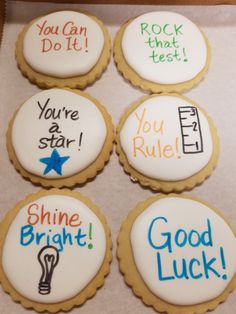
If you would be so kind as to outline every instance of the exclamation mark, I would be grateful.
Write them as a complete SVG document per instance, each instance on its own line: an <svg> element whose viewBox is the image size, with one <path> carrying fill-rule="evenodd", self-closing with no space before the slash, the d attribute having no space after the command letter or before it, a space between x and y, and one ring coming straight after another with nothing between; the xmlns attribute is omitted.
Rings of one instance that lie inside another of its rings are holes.
<svg viewBox="0 0 236 314"><path fill-rule="evenodd" d="M80 148L82 143L83 132L80 133L79 142L79 149L78 149L80 152Z"/></svg>
<svg viewBox="0 0 236 314"><path fill-rule="evenodd" d="M176 137L175 146L178 160L179 159L181 158L181 157L179 153L179 139L180 138Z"/></svg>
<svg viewBox="0 0 236 314"><path fill-rule="evenodd" d="M88 37L86 37L85 40L85 52L88 52Z"/></svg>
<svg viewBox="0 0 236 314"><path fill-rule="evenodd" d="M220 254L222 265L223 270L227 269L226 268L226 264L224 254L224 250L221 246L220 248ZM222 274L222 279L224 280L228 280L226 279L228 278L226 274L224 274L223 276Z"/></svg>
<svg viewBox="0 0 236 314"><path fill-rule="evenodd" d="M89 223L89 240L92 240L92 223ZM88 249L92 249L93 248L93 244L91 243L88 244Z"/></svg>
<svg viewBox="0 0 236 314"><path fill-rule="evenodd" d="M189 61L188 60L186 56L186 51L184 47L183 49L183 53L184 57L183 61L185 62Z"/></svg>

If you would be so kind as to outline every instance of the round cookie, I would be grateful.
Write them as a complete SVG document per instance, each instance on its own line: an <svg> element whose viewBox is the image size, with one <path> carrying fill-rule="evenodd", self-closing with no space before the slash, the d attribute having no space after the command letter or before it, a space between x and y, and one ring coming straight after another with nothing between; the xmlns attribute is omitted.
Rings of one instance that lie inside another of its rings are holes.
<svg viewBox="0 0 236 314"><path fill-rule="evenodd" d="M72 192L68 190L61 190L54 189L47 191L42 191L28 196L17 204L14 208L10 210L1 224L0 235L0 280L5 291L10 293L13 300L21 302L24 307L33 308L37 311L57 312L61 310L67 311L76 305L80 305L95 294L97 289L103 285L105 277L108 273L112 256L111 251L112 246L109 228L104 217L92 202L77 192Z"/></svg>
<svg viewBox="0 0 236 314"><path fill-rule="evenodd" d="M210 175L217 162L219 151L219 143L215 127L211 119L204 110L191 100L186 97L175 94L162 94L158 95L146 96L131 105L121 118L117 130L116 143L117 141L117 152L125 171L130 174L133 180L138 180L141 185L150 187L155 190L161 190L165 192L176 191L181 191L185 189L190 189L204 181L204 179Z"/></svg>
<svg viewBox="0 0 236 314"><path fill-rule="evenodd" d="M108 63L110 55L110 38L107 30L101 21L97 18L91 15L75 11L59 11L38 18L27 24L19 35L16 45L16 58L18 66L24 75L32 82L43 88L61 87L80 88L84 88L89 84L93 83L102 73L105 69Z"/></svg>
<svg viewBox="0 0 236 314"><path fill-rule="evenodd" d="M9 156L15 167L24 177L28 178L33 182L48 186L60 187L65 186L72 186L78 183L83 183L88 179L94 177L104 166L106 161L108 161L113 145L113 128L111 118L104 107L95 99L85 93L76 90L62 89L51 89L40 92L33 96L21 105L14 115L10 122L7 133L7 145Z"/></svg>
<svg viewBox="0 0 236 314"><path fill-rule="evenodd" d="M124 274L126 283L132 287L134 293L146 304L153 307L156 311L161 312L185 314L202 313L216 308L218 304L224 301L232 290L236 287L236 235L222 215L219 210L204 202L189 196L182 196L174 195L152 197L137 205L135 209L131 211L121 228L119 236L117 253L120 265L120 270Z"/></svg>
<svg viewBox="0 0 236 314"><path fill-rule="evenodd" d="M159 12L150 12L139 16L127 22L121 27L116 36L114 46L114 58L118 68L125 78L129 80L134 85L154 93L165 92L179 92L190 88L199 82L205 74L208 69L210 61L210 48L207 40L204 34L195 24L185 17L179 14L172 12L161 11Z"/></svg>

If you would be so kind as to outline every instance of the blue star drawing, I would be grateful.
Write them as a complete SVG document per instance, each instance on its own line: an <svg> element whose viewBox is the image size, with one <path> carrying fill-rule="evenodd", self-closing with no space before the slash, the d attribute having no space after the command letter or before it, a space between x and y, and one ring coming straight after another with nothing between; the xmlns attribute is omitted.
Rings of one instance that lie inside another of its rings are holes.
<svg viewBox="0 0 236 314"><path fill-rule="evenodd" d="M61 157L56 149L55 148L52 152L50 157L48 157L40 158L39 161L46 165L46 167L43 173L45 175L49 173L52 170L56 171L57 174L62 175L62 165L70 158L69 156L65 156Z"/></svg>

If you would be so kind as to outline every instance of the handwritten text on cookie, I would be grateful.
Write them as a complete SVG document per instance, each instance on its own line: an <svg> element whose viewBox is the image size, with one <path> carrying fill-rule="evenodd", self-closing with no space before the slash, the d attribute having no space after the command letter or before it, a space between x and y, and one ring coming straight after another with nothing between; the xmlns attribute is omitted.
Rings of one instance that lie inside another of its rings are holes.
<svg viewBox="0 0 236 314"><path fill-rule="evenodd" d="M170 113L168 118L164 118L156 111L149 111L148 107L139 110L134 113L134 121L135 133L132 139L132 143L133 157L156 158L164 158L168 159L173 158L181 159L181 153L186 154L192 154L201 153L204 151L203 146L203 139L200 120L197 107L192 106L182 106L178 108L178 112L174 113L178 118L176 122ZM182 146L180 150L180 145Z"/></svg>
<svg viewBox="0 0 236 314"><path fill-rule="evenodd" d="M46 19L40 23L36 24L37 30L38 30L37 35L39 36L41 43L41 53L47 53L51 51L69 51L84 52L82 51L88 52L88 44L87 27L78 25L73 21L68 21L63 24L65 25L54 25L50 24Z"/></svg>
<svg viewBox="0 0 236 314"><path fill-rule="evenodd" d="M83 132L78 133L78 139L66 137L63 133L67 130L62 128L62 123L69 120L72 123L77 123L80 118L79 110L74 110L70 109L65 106L61 107L57 106L53 106L50 101L50 97L43 103L37 102L38 107L39 111L38 118L40 120L50 121L51 124L48 130L48 136L44 136L39 139L39 143L38 148L40 149L44 149L48 147L53 148L72 148L70 147L75 146L80 150L82 142Z"/></svg>
<svg viewBox="0 0 236 314"><path fill-rule="evenodd" d="M182 24L152 24L144 22L140 24L140 33L144 38L144 42L150 49L150 55L146 57L148 57L155 63L162 63L166 62L170 63L175 62L188 62L187 56L186 54L186 50L179 42L184 33L184 28Z"/></svg>
<svg viewBox="0 0 236 314"><path fill-rule="evenodd" d="M151 121L150 118L147 118L147 108L145 108L140 111L135 113L136 123L135 135L132 140L133 150L133 154L134 158L141 156L147 158L145 157L160 158L164 158L169 159L174 157L177 158L181 158L179 146L180 141L178 136L174 136L172 142L168 143L164 142L163 136L166 132L167 124L165 120L161 119L157 119L154 115ZM149 138L153 138L153 141L147 139Z"/></svg>
<svg viewBox="0 0 236 314"><path fill-rule="evenodd" d="M59 252L63 252L65 246L73 246L79 248L87 247L89 249L93 248L91 241L93 237L93 227L92 223L85 223L82 221L78 211L72 213L68 211L57 208L53 210L48 210L44 204L33 203L28 206L26 224L20 228L20 244L25 247L32 245L52 245L56 247Z"/></svg>
<svg viewBox="0 0 236 314"><path fill-rule="evenodd" d="M187 280L191 279L198 280L202 278L209 279L213 277L221 278L227 281L226 264L223 247L219 247L217 256L212 254L210 248L214 247L214 239L212 231L212 227L210 219L203 220L204 231L198 231L197 229L187 230L183 227L171 232L168 224L172 222L166 216L157 216L150 223L148 231L148 243L156 253L156 263L158 280L162 281L179 280L177 279ZM183 257L183 252L190 249L191 254L188 254L188 257ZM179 252L178 259L173 256L174 252ZM168 254L168 259L163 258L163 253ZM167 230L163 232L163 228Z"/></svg>

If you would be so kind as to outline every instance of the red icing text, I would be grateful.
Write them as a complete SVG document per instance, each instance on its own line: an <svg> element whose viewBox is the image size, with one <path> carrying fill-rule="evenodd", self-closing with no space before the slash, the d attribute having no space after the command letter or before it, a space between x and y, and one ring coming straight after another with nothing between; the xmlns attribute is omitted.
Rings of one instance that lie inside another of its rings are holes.
<svg viewBox="0 0 236 314"><path fill-rule="evenodd" d="M41 52L46 53L52 51L62 51L60 50L69 51L84 52L88 52L88 37L87 35L88 31L87 26L77 25L72 21L68 21L61 25L50 25L46 19L40 24L35 24L38 29L38 35L41 39Z"/></svg>
<svg viewBox="0 0 236 314"><path fill-rule="evenodd" d="M44 225L42 224L53 225L61 225L73 227L77 227L81 225L82 221L81 221L78 213L71 214L67 212L64 212L58 209L57 208L52 211L53 210L46 210L44 204L40 205L36 203L34 203L29 205L27 212L28 215L27 220L28 224L33 225L39 224Z"/></svg>

